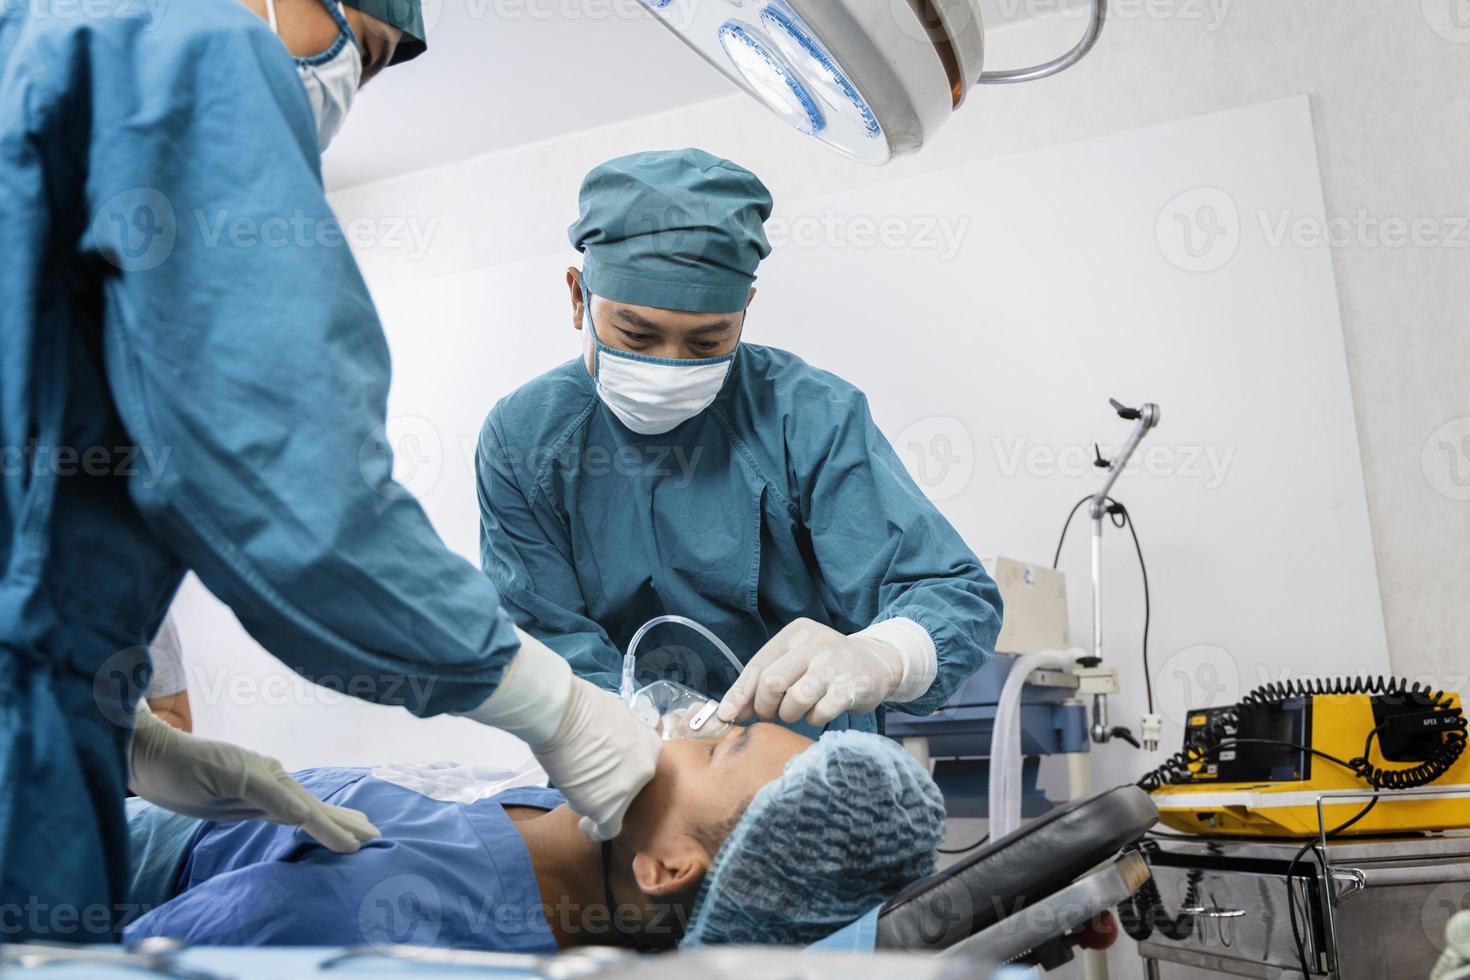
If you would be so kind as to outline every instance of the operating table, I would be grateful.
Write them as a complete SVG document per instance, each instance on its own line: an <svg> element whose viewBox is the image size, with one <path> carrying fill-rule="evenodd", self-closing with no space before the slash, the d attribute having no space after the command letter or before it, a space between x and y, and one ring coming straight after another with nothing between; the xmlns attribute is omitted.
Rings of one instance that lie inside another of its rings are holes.
<svg viewBox="0 0 1470 980"><path fill-rule="evenodd" d="M630 977L687 976L692 967L705 977L757 980L767 972L789 978L894 977L898 980L983 976L999 964L1021 961L1049 968L1070 958L1069 936L1134 893L1148 879L1148 867L1134 848L1156 821L1158 812L1145 792L1126 785L1062 806L909 888L869 915L870 925L849 953L815 952L794 957L791 951L712 948L648 957L617 950L569 952L553 958L403 947L340 950L305 948L226 949L218 948L173 949L159 944L135 952L106 947L0 946L0 972L19 973L30 967L43 967L48 980L132 978L149 973L202 980L295 977L439 977L478 974L551 978Z"/></svg>

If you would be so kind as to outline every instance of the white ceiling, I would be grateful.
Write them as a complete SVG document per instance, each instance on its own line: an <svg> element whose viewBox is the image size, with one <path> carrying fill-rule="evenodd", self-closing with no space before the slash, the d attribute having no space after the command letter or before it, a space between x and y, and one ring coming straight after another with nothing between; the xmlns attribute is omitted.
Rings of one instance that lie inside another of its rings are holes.
<svg viewBox="0 0 1470 980"><path fill-rule="evenodd" d="M326 181L331 190L373 182L509 147L692 104L728 93L734 88L645 12L638 0L423 0L430 49L418 59L385 72L360 94L349 121L324 158ZM1014 0L980 0L986 25L1022 20L1033 5Z"/></svg>

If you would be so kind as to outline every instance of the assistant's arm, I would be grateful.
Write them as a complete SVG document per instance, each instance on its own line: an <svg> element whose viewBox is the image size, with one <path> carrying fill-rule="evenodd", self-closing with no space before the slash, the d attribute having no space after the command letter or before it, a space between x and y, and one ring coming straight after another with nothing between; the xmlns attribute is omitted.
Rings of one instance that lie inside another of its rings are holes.
<svg viewBox="0 0 1470 980"><path fill-rule="evenodd" d="M95 220L89 244L111 268L105 282L105 359L109 384L127 430L142 450L161 462L161 475L130 480L132 497L151 526L268 650L311 679L370 700L404 706L421 715L472 709L487 699L519 644L491 583L441 542L418 503L391 475L393 455L384 432L390 366L385 339L371 299L323 191L307 103L284 49L269 32L205 24L173 38L195 14L172 14L157 26L161 39L136 38L134 73L97 89L86 192ZM156 228L167 248L139 263L134 255L141 227Z"/></svg>
<svg viewBox="0 0 1470 980"><path fill-rule="evenodd" d="M615 837L630 802L653 775L662 745L657 735L613 697L576 678L557 655L514 629L487 577L441 542L415 499L394 480L385 423L390 364L381 324L321 186L319 151L305 91L279 39L243 6L214 3L182 5L150 23L125 17L63 24L47 82L28 152L46 157L44 171L70 206L60 240L75 247L77 302L100 306L102 331L58 342L100 345L108 389L130 440L157 465L126 477L131 501L161 542L233 611L255 638L301 674L356 696L426 714L457 712L525 739L594 837ZM228 801L230 787L212 781L201 788L208 802Z"/></svg>

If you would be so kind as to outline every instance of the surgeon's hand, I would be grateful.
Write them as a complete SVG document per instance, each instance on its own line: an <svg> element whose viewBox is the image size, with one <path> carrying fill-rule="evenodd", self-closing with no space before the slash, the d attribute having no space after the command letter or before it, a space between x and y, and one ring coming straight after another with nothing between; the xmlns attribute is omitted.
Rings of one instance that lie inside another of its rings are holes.
<svg viewBox="0 0 1470 980"><path fill-rule="evenodd" d="M716 715L724 722L742 721L754 715L766 721L779 720L788 724L803 720L816 727L823 727L843 713L869 714L886 700L910 700L918 694L896 698L901 685L909 689L916 685L904 682L927 670L923 688L933 679L933 643L918 625L909 620L893 620L850 636L811 620L795 621L765 645L751 660L722 700Z"/></svg>
<svg viewBox="0 0 1470 980"><path fill-rule="evenodd" d="M179 731L159 720L140 702L130 749L129 786L140 798L183 815L223 822L260 820L297 827L336 853L354 853L366 842L382 835L360 811L329 805L311 795L273 759L230 744L198 738Z"/></svg>
<svg viewBox="0 0 1470 980"><path fill-rule="evenodd" d="M609 840L619 835L628 807L653 777L664 742L653 728L636 717L619 698L574 675L567 661L544 644L517 628L522 646L504 673L495 694L466 716L507 731L526 741L556 787L581 817L580 829L594 841Z"/></svg>

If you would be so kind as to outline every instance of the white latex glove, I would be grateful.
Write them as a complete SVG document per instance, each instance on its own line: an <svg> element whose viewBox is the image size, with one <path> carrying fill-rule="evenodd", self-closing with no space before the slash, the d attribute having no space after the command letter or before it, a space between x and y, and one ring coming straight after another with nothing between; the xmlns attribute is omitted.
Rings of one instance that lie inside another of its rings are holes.
<svg viewBox="0 0 1470 980"><path fill-rule="evenodd" d="M716 715L724 722L742 721L754 715L766 721L780 720L788 725L802 720L815 727L823 727L843 713L868 714L885 701L909 701L921 695L930 686L937 671L935 647L926 630L910 619L891 619L850 636L811 620L797 620L785 628L752 658L723 699Z"/></svg>
<svg viewBox="0 0 1470 980"><path fill-rule="evenodd" d="M506 670L494 695L466 717L505 730L526 741L554 784L581 818L579 827L593 841L606 841L619 835L629 805L653 777L664 742L653 728L637 718L619 698L572 674L569 663L551 649L518 628L522 646Z"/></svg>
<svg viewBox="0 0 1470 980"><path fill-rule="evenodd" d="M355 853L363 843L382 835L360 811L329 805L311 795L274 760L231 744L199 738L176 730L154 716L142 702L136 711L134 732L130 748L129 788L143 799L177 813L222 822L260 820L297 827L336 853Z"/></svg>

